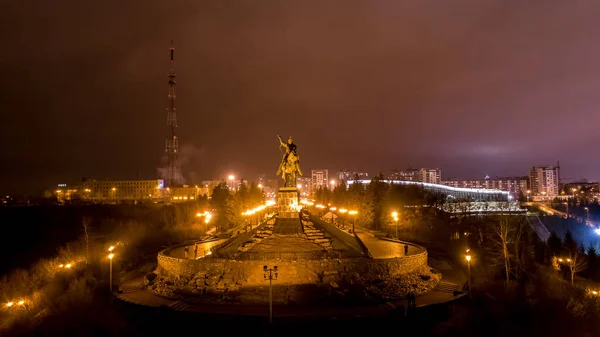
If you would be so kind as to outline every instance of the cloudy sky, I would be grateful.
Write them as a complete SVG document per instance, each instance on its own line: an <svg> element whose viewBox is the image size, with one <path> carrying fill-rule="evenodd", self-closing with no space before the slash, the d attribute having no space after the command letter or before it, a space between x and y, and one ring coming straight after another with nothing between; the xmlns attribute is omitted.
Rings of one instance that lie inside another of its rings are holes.
<svg viewBox="0 0 600 337"><path fill-rule="evenodd" d="M0 15L0 41L4 47L0 57L2 121L0 125L0 190L10 192L35 190L88 176L100 179L156 178L156 168L164 151L170 44L174 39L176 53L178 129L186 178L196 181L222 177L232 173L250 180L260 173L275 174L280 156L276 134L295 137L304 171L318 168L381 171L411 167L441 167L443 177L479 178L488 175L526 175L531 165L551 165L560 160L563 178L600 179L596 145L600 140L600 37L600 2L572 0L491 1L479 0L356 1L352 0L171 1L145 0L113 1L66 0L48 1L23 0L4 3Z"/></svg>

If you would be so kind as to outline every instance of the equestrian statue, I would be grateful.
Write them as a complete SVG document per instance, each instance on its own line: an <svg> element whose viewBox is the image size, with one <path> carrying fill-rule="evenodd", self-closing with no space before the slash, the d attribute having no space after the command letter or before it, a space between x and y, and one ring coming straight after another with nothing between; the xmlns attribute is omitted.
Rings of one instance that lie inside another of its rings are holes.
<svg viewBox="0 0 600 337"><path fill-rule="evenodd" d="M299 157L296 150L296 146L293 142L291 135L286 144L278 134L278 138L280 143L280 150L281 147L285 148L285 152L282 157L282 161L276 174L281 176L284 181L284 187L296 187L296 176L303 176L299 164Z"/></svg>

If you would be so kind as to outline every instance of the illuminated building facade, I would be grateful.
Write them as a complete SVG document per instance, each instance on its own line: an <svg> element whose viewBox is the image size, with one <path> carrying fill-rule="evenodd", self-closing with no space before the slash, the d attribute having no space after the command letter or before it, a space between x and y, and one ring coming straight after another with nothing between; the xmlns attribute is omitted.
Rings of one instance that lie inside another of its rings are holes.
<svg viewBox="0 0 600 337"><path fill-rule="evenodd" d="M70 184L58 184L57 188L54 192L59 202L82 202L101 203L105 202L110 203L155 201L178 202L183 202L196 199L200 196L209 194L210 190L207 186L197 185L191 186L185 185L177 187L173 187L165 188L164 181L160 179L152 180L120 180L116 181L84 179L82 182Z"/></svg>
<svg viewBox="0 0 600 337"><path fill-rule="evenodd" d="M437 193L445 194L448 198L459 199L469 199L472 201L480 202L497 201L509 201L513 199L509 192L491 189L461 188L438 184L397 180L381 180L385 183L404 185L413 185L420 186L427 190ZM355 183L368 184L372 181L370 180L351 180L347 182L348 186L349 186Z"/></svg>
<svg viewBox="0 0 600 337"><path fill-rule="evenodd" d="M358 171L352 172L345 169L341 170L338 174L338 179L346 181L355 179L357 177L362 180L363 179L369 179L369 175L367 172L363 171Z"/></svg>
<svg viewBox="0 0 600 337"><path fill-rule="evenodd" d="M512 177L490 178L470 180L454 179L440 182L444 185L461 188L484 189L495 189L509 192L513 198L517 199L521 193L525 196L528 189L528 179L525 175L524 177Z"/></svg>
<svg viewBox="0 0 600 337"><path fill-rule="evenodd" d="M392 172L388 177L392 180L411 181L416 182L420 182L436 184L441 184L441 170L438 168L426 168L414 169L410 168L405 170Z"/></svg>
<svg viewBox="0 0 600 337"><path fill-rule="evenodd" d="M539 167L533 166L530 171L529 179L531 192L534 197L549 198L557 197L559 194L560 167L556 166L551 166Z"/></svg>
<svg viewBox="0 0 600 337"><path fill-rule="evenodd" d="M312 186L311 187L313 191L315 191L320 188L328 188L329 181L328 178L328 170L324 169L320 170L312 170L311 173Z"/></svg>
<svg viewBox="0 0 600 337"><path fill-rule="evenodd" d="M312 187L312 178L310 177L298 177L297 179L297 183L299 187L300 198L307 198L312 195L314 191Z"/></svg>

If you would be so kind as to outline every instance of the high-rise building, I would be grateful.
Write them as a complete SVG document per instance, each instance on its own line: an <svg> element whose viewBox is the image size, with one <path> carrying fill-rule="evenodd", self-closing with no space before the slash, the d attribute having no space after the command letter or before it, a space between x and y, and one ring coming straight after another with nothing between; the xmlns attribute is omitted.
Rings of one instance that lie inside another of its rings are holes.
<svg viewBox="0 0 600 337"><path fill-rule="evenodd" d="M438 168L425 168L415 169L410 168L400 171L394 171L389 175L389 179L395 180L410 181L429 183L440 184L441 182L441 170Z"/></svg>
<svg viewBox="0 0 600 337"><path fill-rule="evenodd" d="M539 167L533 166L530 171L529 179L531 192L533 196L554 197L559 195L559 190L560 170L559 166L551 166Z"/></svg>
<svg viewBox="0 0 600 337"><path fill-rule="evenodd" d="M441 184L454 187L461 188L488 189L495 189L509 192L514 199L518 199L521 193L525 196L528 188L528 177L525 176L521 177L505 177L493 178L487 177L484 179L473 179L469 180L465 179L453 179L442 181Z"/></svg>
<svg viewBox="0 0 600 337"><path fill-rule="evenodd" d="M438 168L423 168L419 169L420 181L425 183L440 184L441 182L441 170Z"/></svg>
<svg viewBox="0 0 600 337"><path fill-rule="evenodd" d="M353 180L357 177L361 180L369 179L369 173L361 170L352 172L345 169L342 169L338 174L338 179L341 180L347 181L348 180Z"/></svg>
<svg viewBox="0 0 600 337"><path fill-rule="evenodd" d="M319 169L321 170L312 170L311 174L312 186L312 190L315 191L319 188L328 188L328 170L324 169Z"/></svg>
<svg viewBox="0 0 600 337"><path fill-rule="evenodd" d="M297 179L296 178L299 189L300 197L303 198L307 198L312 195L313 191L312 186L312 177L299 177Z"/></svg>
<svg viewBox="0 0 600 337"><path fill-rule="evenodd" d="M343 180L345 181L353 179L351 172L346 169L341 169L338 174L338 178L339 180Z"/></svg>

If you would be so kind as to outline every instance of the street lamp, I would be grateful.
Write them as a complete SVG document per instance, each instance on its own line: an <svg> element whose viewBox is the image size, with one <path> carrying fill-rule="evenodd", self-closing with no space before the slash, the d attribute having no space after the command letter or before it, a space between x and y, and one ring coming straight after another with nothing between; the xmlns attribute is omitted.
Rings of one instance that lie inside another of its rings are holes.
<svg viewBox="0 0 600 337"><path fill-rule="evenodd" d="M471 277L470 266L471 256L469 253L470 249L467 249L467 254L465 257L467 261L468 267L468 287L469 295L470 299L472 297L471 292Z"/></svg>
<svg viewBox="0 0 600 337"><path fill-rule="evenodd" d="M529 202L529 198L531 191L532 190L528 190L526 191L527 195L527 202Z"/></svg>
<svg viewBox="0 0 600 337"><path fill-rule="evenodd" d="M355 227L356 215L359 213L355 210L351 210L347 213L349 214L353 217L353 221L352 230L353 234L355 234Z"/></svg>
<svg viewBox="0 0 600 337"><path fill-rule="evenodd" d="M205 218L204 223L205 221L205 232L209 231L208 230L208 224L211 218L212 218L212 214L210 212L206 211L204 213L200 213L200 212L196 214L196 217L203 217ZM243 214L244 216L244 213Z"/></svg>
<svg viewBox="0 0 600 337"><path fill-rule="evenodd" d="M109 262L109 287L111 294L113 289L112 284L113 279L112 274L112 262L114 255L115 254L112 253L108 254Z"/></svg>
<svg viewBox="0 0 600 337"><path fill-rule="evenodd" d="M231 187L232 191L234 189L233 182L235 178L233 175L229 175L228 179L230 180Z"/></svg>
<svg viewBox="0 0 600 337"><path fill-rule="evenodd" d="M349 210L342 208L338 210L339 214L340 212L342 217L341 220L342 228L346 227L344 226L345 220L343 217L344 214L348 212L348 211Z"/></svg>
<svg viewBox="0 0 600 337"><path fill-rule="evenodd" d="M269 267L265 265L263 266L264 278L265 280L269 279L269 323L272 324L272 282L273 280L277 280L278 276L278 268L279 267L275 266L272 268L267 268Z"/></svg>
<svg viewBox="0 0 600 337"><path fill-rule="evenodd" d="M586 224L589 224L589 209L588 207L584 207L584 208L586 211Z"/></svg>
<svg viewBox="0 0 600 337"><path fill-rule="evenodd" d="M333 226L335 224L334 213L332 213L338 209L335 207L330 207L329 209L331 213L331 221Z"/></svg>
<svg viewBox="0 0 600 337"><path fill-rule="evenodd" d="M398 217L398 213L397 211L393 211L391 214L395 223L396 234L396 238L398 238L398 222L399 218Z"/></svg>
<svg viewBox="0 0 600 337"><path fill-rule="evenodd" d="M331 180L330 182L331 186L331 187L332 192L334 188L336 183L335 180Z"/></svg>

